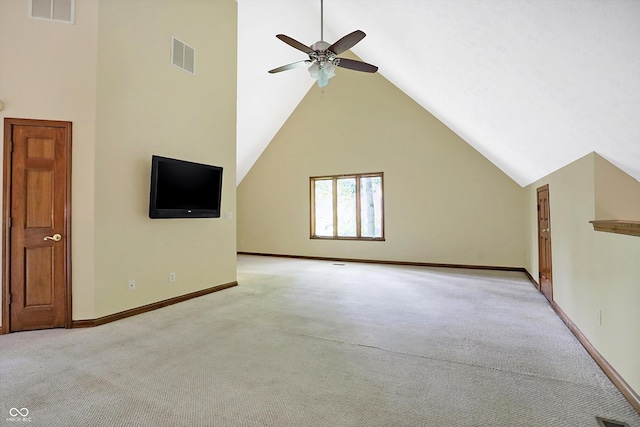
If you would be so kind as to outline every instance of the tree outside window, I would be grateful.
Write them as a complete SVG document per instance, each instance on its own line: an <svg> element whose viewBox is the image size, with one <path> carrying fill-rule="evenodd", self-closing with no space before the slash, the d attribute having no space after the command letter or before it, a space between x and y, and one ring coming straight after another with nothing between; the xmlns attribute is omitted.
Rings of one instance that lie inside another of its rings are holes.
<svg viewBox="0 0 640 427"><path fill-rule="evenodd" d="M384 240L383 201L383 173L372 173L370 174L358 174L316 177L310 177L311 191L311 238L344 239L373 240Z"/></svg>

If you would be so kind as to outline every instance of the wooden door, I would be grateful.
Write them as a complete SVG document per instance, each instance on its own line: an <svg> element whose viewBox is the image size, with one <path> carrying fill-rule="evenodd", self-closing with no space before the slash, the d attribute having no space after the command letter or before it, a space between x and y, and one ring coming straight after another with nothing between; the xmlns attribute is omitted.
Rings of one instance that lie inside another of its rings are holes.
<svg viewBox="0 0 640 427"><path fill-rule="evenodd" d="M549 301L553 301L552 272L551 237L550 226L549 188L550 186L546 185L537 189L538 232L539 272L539 283L541 291Z"/></svg>
<svg viewBox="0 0 640 427"><path fill-rule="evenodd" d="M3 332L63 327L71 327L70 252L70 176L71 154L71 123L14 119L5 119L4 182L4 277Z"/></svg>

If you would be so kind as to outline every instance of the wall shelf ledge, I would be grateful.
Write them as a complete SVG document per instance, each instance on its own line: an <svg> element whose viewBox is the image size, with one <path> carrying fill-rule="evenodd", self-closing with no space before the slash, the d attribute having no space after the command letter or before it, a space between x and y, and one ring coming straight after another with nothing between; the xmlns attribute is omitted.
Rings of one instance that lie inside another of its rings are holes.
<svg viewBox="0 0 640 427"><path fill-rule="evenodd" d="M618 220L595 220L591 221L588 221L592 224L595 231L607 232L621 234L636 236L640 237L640 221Z"/></svg>

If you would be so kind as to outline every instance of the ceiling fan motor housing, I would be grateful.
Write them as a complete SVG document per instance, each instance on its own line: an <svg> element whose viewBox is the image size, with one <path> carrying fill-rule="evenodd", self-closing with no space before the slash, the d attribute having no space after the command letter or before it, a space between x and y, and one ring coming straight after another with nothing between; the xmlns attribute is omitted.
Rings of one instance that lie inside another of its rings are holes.
<svg viewBox="0 0 640 427"><path fill-rule="evenodd" d="M311 60L314 60L319 62L321 66L326 62L330 62L333 63L337 56L336 54L328 49L330 45L326 42L322 41L318 41L310 47L315 51L311 53L310 52L309 56Z"/></svg>

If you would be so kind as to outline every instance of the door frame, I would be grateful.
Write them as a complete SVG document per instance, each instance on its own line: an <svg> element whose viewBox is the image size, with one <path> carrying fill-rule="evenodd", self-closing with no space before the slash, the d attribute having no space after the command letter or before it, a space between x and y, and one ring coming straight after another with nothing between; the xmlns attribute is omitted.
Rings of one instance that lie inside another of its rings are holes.
<svg viewBox="0 0 640 427"><path fill-rule="evenodd" d="M11 331L10 319L11 309L9 301L11 273L11 197L13 164L12 153L12 138L14 126L55 127L64 128L66 137L64 143L67 157L65 191L66 195L64 221L66 229L65 233L67 240L65 247L65 291L66 295L64 308L65 312L65 327L69 329L72 325L72 295L71 272L71 205L72 123L67 121L58 121L11 118L4 118L3 185L2 236L2 326L0 330L0 334L5 334Z"/></svg>
<svg viewBox="0 0 640 427"><path fill-rule="evenodd" d="M552 256L548 258L549 274L548 281L550 285L549 293L550 292L549 297L543 292L541 270L541 253L543 249L540 244L542 233L540 225L540 206L539 202L540 198L540 192L545 191L547 192L547 206L548 210L547 214L548 228L547 230L549 243L551 241L550 226L550 217L551 213L550 206L550 199L549 184L546 184L536 189L536 194L537 214L536 219L537 223L538 261L538 289L552 304L553 300L553 275ZM550 248L550 255L552 254L551 247Z"/></svg>

